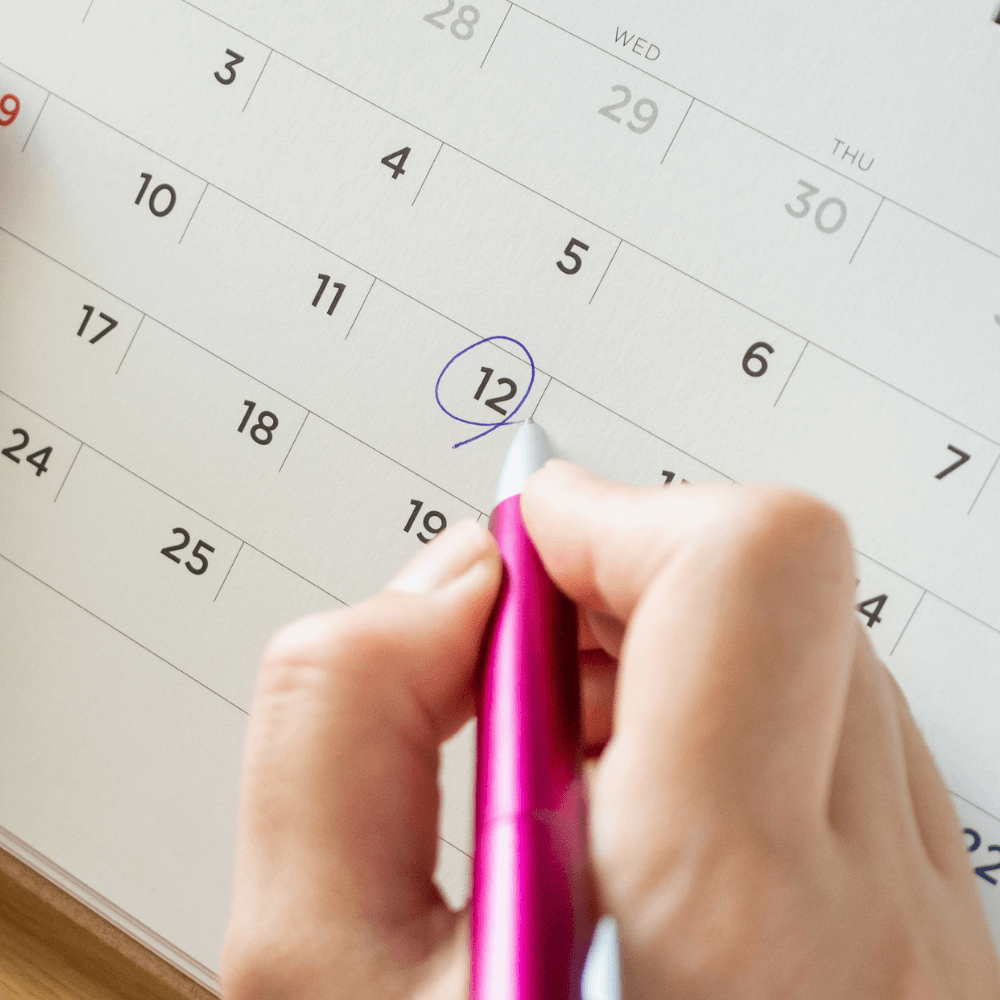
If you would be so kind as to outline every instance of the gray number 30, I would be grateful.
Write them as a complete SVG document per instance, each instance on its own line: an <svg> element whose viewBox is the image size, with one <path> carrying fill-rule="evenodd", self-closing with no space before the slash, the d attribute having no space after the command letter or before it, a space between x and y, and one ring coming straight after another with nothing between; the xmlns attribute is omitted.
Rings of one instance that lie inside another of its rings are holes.
<svg viewBox="0 0 1000 1000"><path fill-rule="evenodd" d="M847 207L842 199L831 197L820 203L815 212L815 224L820 231L826 234L836 233L846 222L847 214ZM797 198L797 202L802 206L800 211L796 209L790 204L785 204L786 211L795 218L804 218L810 213L812 206L810 200L814 195L818 194L820 189L801 179L798 184L805 189ZM826 210L833 206L837 206L837 215L835 221L829 223L830 213Z"/></svg>

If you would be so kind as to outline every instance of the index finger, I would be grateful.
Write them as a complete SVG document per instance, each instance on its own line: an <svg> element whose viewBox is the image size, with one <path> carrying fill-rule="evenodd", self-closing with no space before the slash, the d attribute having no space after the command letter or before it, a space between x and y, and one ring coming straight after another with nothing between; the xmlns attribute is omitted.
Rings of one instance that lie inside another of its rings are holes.
<svg viewBox="0 0 1000 1000"><path fill-rule="evenodd" d="M816 815L825 808L839 738L855 641L852 604L853 560L847 528L837 512L808 495L780 487L686 486L682 489L648 490L611 485L562 462L551 462L526 485L521 501L524 520L550 576L576 602L619 619L626 627L619 668L612 746L623 760L642 760L641 775L617 777L673 788L709 789L731 801L752 798L763 814L778 815L795 800Z"/></svg>

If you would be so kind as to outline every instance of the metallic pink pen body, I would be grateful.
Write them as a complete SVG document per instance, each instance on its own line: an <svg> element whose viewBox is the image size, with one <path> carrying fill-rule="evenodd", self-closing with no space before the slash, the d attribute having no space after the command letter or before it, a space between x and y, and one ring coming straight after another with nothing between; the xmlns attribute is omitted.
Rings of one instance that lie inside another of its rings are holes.
<svg viewBox="0 0 1000 1000"><path fill-rule="evenodd" d="M519 514L522 481L551 454L543 431L530 421L521 428L509 453L490 526L504 561L504 576L484 652L477 694L478 719L475 836L471 921L471 967L470 1000L580 1000L582 974L588 946L585 873L586 841L586 803L582 772L582 752L575 606L550 581Z"/></svg>

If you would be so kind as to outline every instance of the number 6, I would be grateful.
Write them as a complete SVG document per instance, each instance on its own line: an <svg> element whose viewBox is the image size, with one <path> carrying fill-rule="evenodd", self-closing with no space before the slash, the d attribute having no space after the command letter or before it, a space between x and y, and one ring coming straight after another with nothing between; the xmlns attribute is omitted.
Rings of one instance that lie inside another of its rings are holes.
<svg viewBox="0 0 1000 1000"><path fill-rule="evenodd" d="M744 356L742 363L743 370L751 377L756 378L763 376L768 371L768 362L767 358L760 354L756 353L759 349L763 349L769 354L774 354L774 348L766 342L755 342L748 350ZM751 361L757 362L757 366L751 367Z"/></svg>

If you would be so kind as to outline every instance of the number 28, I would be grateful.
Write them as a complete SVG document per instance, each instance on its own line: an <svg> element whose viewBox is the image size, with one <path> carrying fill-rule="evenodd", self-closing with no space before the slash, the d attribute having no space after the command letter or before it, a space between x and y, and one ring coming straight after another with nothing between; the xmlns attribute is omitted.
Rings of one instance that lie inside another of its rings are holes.
<svg viewBox="0 0 1000 1000"><path fill-rule="evenodd" d="M456 39L464 41L471 39L474 33L474 27L480 19L480 11L472 5L465 5L459 9L456 19L451 22L450 29L451 33ZM455 6L455 0L447 0L447 6L442 9L429 13L424 16L425 21L440 29L444 29L446 24L437 19L451 13Z"/></svg>

